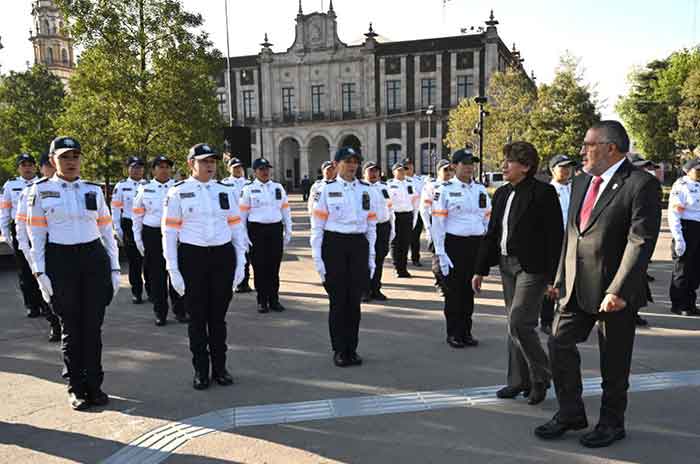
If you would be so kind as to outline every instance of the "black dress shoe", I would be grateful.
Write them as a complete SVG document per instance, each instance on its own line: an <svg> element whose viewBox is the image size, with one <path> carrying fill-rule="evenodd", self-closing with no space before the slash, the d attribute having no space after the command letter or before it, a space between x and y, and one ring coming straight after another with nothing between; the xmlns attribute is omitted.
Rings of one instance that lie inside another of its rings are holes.
<svg viewBox="0 0 700 464"><path fill-rule="evenodd" d="M647 281L650 282L655 282L656 278L651 275L647 273L646 276Z"/></svg>
<svg viewBox="0 0 700 464"><path fill-rule="evenodd" d="M204 390L210 387L210 381L208 377L209 376L206 376L195 374L193 381L193 388L196 390Z"/></svg>
<svg viewBox="0 0 700 464"><path fill-rule="evenodd" d="M698 315L696 311L697 310L691 309L685 310L673 309L672 307L671 312L675 313L675 314L687 317L694 316Z"/></svg>
<svg viewBox="0 0 700 464"><path fill-rule="evenodd" d="M27 311L26 316L29 318L37 318L41 316L41 312L39 308L27 308Z"/></svg>
<svg viewBox="0 0 700 464"><path fill-rule="evenodd" d="M411 278L411 274L407 271L405 270L401 271L396 271L396 277L401 278Z"/></svg>
<svg viewBox="0 0 700 464"><path fill-rule="evenodd" d="M540 327L540 331L545 334L550 335L552 335L552 325L550 324L541 324Z"/></svg>
<svg viewBox="0 0 700 464"><path fill-rule="evenodd" d="M175 317L177 322L180 323L188 323L190 320L189 316L186 314L182 315L176 315Z"/></svg>
<svg viewBox="0 0 700 464"><path fill-rule="evenodd" d="M349 356L345 353L339 352L335 352L333 359L334 363L337 367L347 367L351 365L351 360Z"/></svg>
<svg viewBox="0 0 700 464"><path fill-rule="evenodd" d="M134 295L136 296L132 296L132 304L142 304L143 302L142 296L140 295Z"/></svg>
<svg viewBox="0 0 700 464"><path fill-rule="evenodd" d="M224 372L218 373L214 373L212 377L214 381L218 384L222 386L228 386L233 384L234 380L230 373L226 370L222 371Z"/></svg>
<svg viewBox="0 0 700 464"><path fill-rule="evenodd" d="M251 287L247 284L242 284L236 287L236 293L249 293L253 291Z"/></svg>
<svg viewBox="0 0 700 464"><path fill-rule="evenodd" d="M361 300L361 302L366 303L368 303L372 301L372 298L370 294L368 293L363 293Z"/></svg>
<svg viewBox="0 0 700 464"><path fill-rule="evenodd" d="M626 437L626 433L624 427L615 427L602 424L597 424L594 430L583 435L580 439L581 444L589 448L597 448L606 447L617 441Z"/></svg>
<svg viewBox="0 0 700 464"><path fill-rule="evenodd" d="M420 261L413 261L413 265L416 267L422 267L422 265Z"/></svg>
<svg viewBox="0 0 700 464"><path fill-rule="evenodd" d="M474 347L478 346L479 342L478 340L473 337L469 334L466 334L462 340L462 341L466 348L467 347Z"/></svg>
<svg viewBox="0 0 700 464"><path fill-rule="evenodd" d="M286 309L283 305L278 302L274 302L269 305L269 306L272 311L279 312L284 312Z"/></svg>
<svg viewBox="0 0 700 464"><path fill-rule="evenodd" d="M388 299L381 291L377 291L372 293L372 299L379 301L387 301Z"/></svg>
<svg viewBox="0 0 700 464"><path fill-rule="evenodd" d="M257 308L258 313L268 313L270 309L268 303L264 302L266 303L258 303Z"/></svg>
<svg viewBox="0 0 700 464"><path fill-rule="evenodd" d="M357 366L362 365L363 361L363 359L356 353L358 352L353 352L349 354L349 357L351 365Z"/></svg>
<svg viewBox="0 0 700 464"><path fill-rule="evenodd" d="M444 290L442 286L438 285L435 285L435 289L438 294L441 298L444 298L445 296Z"/></svg>
<svg viewBox="0 0 700 464"><path fill-rule="evenodd" d="M87 397L87 401L90 405L95 406L103 406L109 404L109 396L100 389L96 390L98 391L92 392L88 392Z"/></svg>
<svg viewBox="0 0 700 464"><path fill-rule="evenodd" d="M90 405L87 400L84 394L78 394L71 392L69 395L69 403L72 409L76 411L83 411L89 409Z"/></svg>
<svg viewBox="0 0 700 464"><path fill-rule="evenodd" d="M635 315L635 325L639 327L645 327L649 325L649 322L645 319L638 315Z"/></svg>
<svg viewBox="0 0 700 464"><path fill-rule="evenodd" d="M48 339L49 342L53 343L61 341L61 327L59 326L52 326L50 330L50 331Z"/></svg>
<svg viewBox="0 0 700 464"><path fill-rule="evenodd" d="M549 387L549 384L534 382L528 394L528 405L535 405L540 403L546 399L547 391Z"/></svg>
<svg viewBox="0 0 700 464"><path fill-rule="evenodd" d="M454 348L456 348L460 349L465 347L465 346L464 342L460 339L456 337L452 336L448 336L446 339L447 344Z"/></svg>
<svg viewBox="0 0 700 464"><path fill-rule="evenodd" d="M518 386L517 387L511 386L505 386L496 392L496 396L501 399L511 399L517 397L518 395L527 391L529 395L530 388Z"/></svg>
<svg viewBox="0 0 700 464"><path fill-rule="evenodd" d="M548 440L558 438L564 435L568 430L579 430L587 428L588 424L585 417L579 418L573 421L563 422L559 420L559 414L557 413L549 422L535 428L534 432L537 437Z"/></svg>
<svg viewBox="0 0 700 464"><path fill-rule="evenodd" d="M155 325L158 326L165 326L167 323L167 319L164 317L157 317L155 320Z"/></svg>

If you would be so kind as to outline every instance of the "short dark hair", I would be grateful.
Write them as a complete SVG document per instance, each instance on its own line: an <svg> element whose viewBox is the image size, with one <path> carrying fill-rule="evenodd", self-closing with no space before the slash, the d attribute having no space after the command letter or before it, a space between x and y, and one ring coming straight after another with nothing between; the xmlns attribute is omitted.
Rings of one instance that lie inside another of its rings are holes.
<svg viewBox="0 0 700 464"><path fill-rule="evenodd" d="M630 144L630 139L624 127L619 121L611 120L604 120L593 125L592 129L603 132L607 143L610 143L616 145L619 152L625 154L629 152Z"/></svg>
<svg viewBox="0 0 700 464"><path fill-rule="evenodd" d="M537 150L531 143L523 141L517 141L515 142L509 143L504 146L503 151L504 157L506 161L515 161L530 167L527 174L528 177L532 177L536 174L539 164L539 156Z"/></svg>

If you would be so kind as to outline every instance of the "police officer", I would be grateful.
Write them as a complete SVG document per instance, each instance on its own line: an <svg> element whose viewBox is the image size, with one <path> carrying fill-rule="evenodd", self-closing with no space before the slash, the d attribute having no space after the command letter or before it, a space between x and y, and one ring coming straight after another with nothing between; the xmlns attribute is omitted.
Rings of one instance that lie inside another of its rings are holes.
<svg viewBox="0 0 700 464"><path fill-rule="evenodd" d="M142 298L144 282L142 278L143 270L143 258L136 246L133 235L133 223L132 219L133 201L139 187L147 182L143 179L145 164L140 157L132 156L127 159L128 178L117 183L113 191L111 204L115 230L118 238L122 245L127 256L129 267L129 281L132 293L132 302L137 305L143 302Z"/></svg>
<svg viewBox="0 0 700 464"><path fill-rule="evenodd" d="M419 211L428 236L429 245L429 249L432 253L432 263L431 267L435 279L434 285L440 296L444 297L443 277L441 273L439 261L435 253L434 245L432 242L431 230L432 216L432 209L435 193L443 184L451 179L454 171L449 160L443 159L437 163L437 179L426 182L422 190L419 206Z"/></svg>
<svg viewBox="0 0 700 464"><path fill-rule="evenodd" d="M414 266L421 267L420 256L421 235L424 228L424 223L420 214L416 214L413 226L410 247L411 260ZM407 157L403 162L405 169L407 178L413 183L413 188L417 193L418 197L420 197L423 188L430 179L415 173L415 168L413 160Z"/></svg>
<svg viewBox="0 0 700 464"><path fill-rule="evenodd" d="M368 302L372 300L382 301L386 301L387 297L381 292L381 281L384 261L389 251L389 246L395 235L394 226L395 220L391 200L386 183L380 180L381 171L378 165L372 161L368 161L363 166L364 180L371 188L372 193L374 194L373 201L377 216L375 251L375 270L374 275L370 280L369 287L363 296L362 302Z"/></svg>
<svg viewBox="0 0 700 464"><path fill-rule="evenodd" d="M317 180L310 188L309 198L307 204L307 208L309 215L313 215L313 204L316 199L316 195L320 188L325 185L325 181L335 179L337 173L335 167L334 163L330 161L324 161L321 166L322 178Z"/></svg>
<svg viewBox="0 0 700 464"><path fill-rule="evenodd" d="M233 378L226 369L226 314L235 287L243 278L247 238L240 216L236 195L231 186L215 180L217 160L222 157L206 144L198 144L189 149L188 164L192 172L191 177L174 185L167 193L163 216L163 246L167 269L173 286L177 292L185 297L185 309L190 317L188 331L194 371L193 387L199 391L210 386L210 364L213 380L220 385L232 385Z"/></svg>
<svg viewBox="0 0 700 464"><path fill-rule="evenodd" d="M175 317L178 322L185 323L189 321L184 308L184 302L181 296L169 285L165 262L163 255L161 225L163 213L163 206L168 189L174 185L175 181L170 178L174 162L164 155L158 155L151 163L153 178L149 183L139 186L133 203L132 216L133 225L132 229L135 244L139 252L144 259L144 264L149 270L149 276L151 288L150 296L152 300L156 326L163 326L167 324L168 300L169 295Z"/></svg>
<svg viewBox="0 0 700 464"><path fill-rule="evenodd" d="M391 253L397 277L406 279L411 277L407 270L407 262L409 249L412 239L414 226L417 220L418 212L418 203L420 192L416 190L412 179L407 177L404 162L398 162L393 165L392 170L395 177L387 182L395 215L395 237L391 244Z"/></svg>
<svg viewBox="0 0 700 464"><path fill-rule="evenodd" d="M21 291L27 312L27 317L34 318L47 313L47 308L41 297L37 284L32 275L32 271L23 252L18 246L16 235L15 219L18 207L18 200L22 191L37 180L35 159L29 154L23 153L18 156L15 164L19 176L9 179L3 186L0 199L0 229L5 242L13 252Z"/></svg>
<svg viewBox="0 0 700 464"><path fill-rule="evenodd" d="M252 166L256 179L244 185L240 201L241 218L246 226L251 244L251 260L254 272L254 285L257 292L257 307L259 313L266 313L270 310L281 312L286 309L279 303L279 274L284 246L290 243L292 236L292 223L288 197L282 185L271 180L270 173L272 166L267 159L259 158L254 161Z"/></svg>
<svg viewBox="0 0 700 464"><path fill-rule="evenodd" d="M567 220L571 194L571 177L573 170L577 163L566 155L560 154L552 157L549 162L549 167L552 177L550 183L556 190L558 197L562 215L564 230L566 230ZM540 318L540 330L546 334L551 335L554 316L554 300L545 295L543 300Z"/></svg>
<svg viewBox="0 0 700 464"><path fill-rule="evenodd" d="M20 193L17 203L17 211L15 216L17 248L21 251L29 266L32 274L31 278L34 285L36 285L36 292L46 318L50 325L49 342L58 342L61 338L61 331L60 322L58 318L51 309L49 304L43 300L36 280L33 275L36 270L31 257L31 243L29 239L28 232L27 213L28 205L27 201L31 184ZM52 177L55 172L55 168L50 164L48 153L46 153L41 156L39 164L42 177L47 178Z"/></svg>
<svg viewBox="0 0 700 464"><path fill-rule="evenodd" d="M686 175L676 181L673 185L669 200L668 213L668 220L673 239L672 255L674 264L670 289L671 311L677 314L685 316L700 316L696 302L696 292L700 283L700 157L687 161L683 167Z"/></svg>
<svg viewBox="0 0 700 464"><path fill-rule="evenodd" d="M311 220L311 246L314 263L329 296L329 326L335 366L344 367L362 364L362 359L357 353L362 293L375 271L376 210L371 201L372 195L370 187L366 182L356 179L355 175L362 160L360 154L350 147L343 147L336 151L334 160L338 174L337 178L329 181L318 191Z"/></svg>
<svg viewBox="0 0 700 464"><path fill-rule="evenodd" d="M70 405L75 411L106 404L110 399L101 389L104 376L101 363L102 344L101 331L105 310L119 289L120 274L117 244L114 239L111 216L100 185L80 179L81 147L77 140L70 137L58 137L52 142L49 150L52 164L56 169L56 175L36 182L30 189L28 197L28 210L29 238L32 244L31 253L36 278L45 301L50 301L63 329L62 346L64 365L63 377L67 379Z"/></svg>
<svg viewBox="0 0 700 464"><path fill-rule="evenodd" d="M485 187L473 180L474 162L480 160L467 149L460 149L453 154L451 160L455 170L455 177L441 186L434 194L431 231L436 254L444 280L445 301L444 308L447 330L447 343L454 348L461 348L478 345L478 341L472 336L472 317L474 306L474 292L470 285L475 269L475 263L482 238L487 229L491 208L491 202Z"/></svg>
<svg viewBox="0 0 700 464"><path fill-rule="evenodd" d="M239 158L232 157L228 160L227 164L230 176L222 180L222 182L232 185L237 196L240 199L243 187L247 182L245 166ZM236 289L236 293L248 293L253 291L249 284L250 275L249 271L250 263L250 254L249 251L246 255L245 269L243 281L238 286Z"/></svg>

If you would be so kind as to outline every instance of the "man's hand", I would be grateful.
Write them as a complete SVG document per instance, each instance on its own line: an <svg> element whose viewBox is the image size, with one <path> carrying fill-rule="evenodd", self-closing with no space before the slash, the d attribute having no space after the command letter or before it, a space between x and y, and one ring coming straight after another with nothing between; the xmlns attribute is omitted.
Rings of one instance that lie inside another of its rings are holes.
<svg viewBox="0 0 700 464"><path fill-rule="evenodd" d="M560 290L552 285L548 285L545 294L549 299L555 301L559 299L560 297Z"/></svg>
<svg viewBox="0 0 700 464"><path fill-rule="evenodd" d="M472 283L471 283L473 291L478 294L481 290L483 280L483 276L479 275L475 275L472 279Z"/></svg>
<svg viewBox="0 0 700 464"><path fill-rule="evenodd" d="M611 294L607 294L601 303L599 310L599 312L617 312L625 308L627 304L625 300L616 295Z"/></svg>

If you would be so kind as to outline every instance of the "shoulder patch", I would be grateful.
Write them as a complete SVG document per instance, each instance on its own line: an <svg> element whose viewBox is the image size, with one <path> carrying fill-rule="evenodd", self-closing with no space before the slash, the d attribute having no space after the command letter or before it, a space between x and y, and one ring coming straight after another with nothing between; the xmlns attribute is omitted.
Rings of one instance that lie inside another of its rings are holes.
<svg viewBox="0 0 700 464"><path fill-rule="evenodd" d="M226 187L234 187L234 185L226 183L220 180L218 181L217 182L217 183Z"/></svg>
<svg viewBox="0 0 700 464"><path fill-rule="evenodd" d="M358 180L358 182L362 185L369 186L369 183L366 182L362 180Z"/></svg>
<svg viewBox="0 0 700 464"><path fill-rule="evenodd" d="M179 181L174 184L173 187L177 187L185 183L184 179L183 181Z"/></svg>
<svg viewBox="0 0 700 464"><path fill-rule="evenodd" d="M435 191L433 195L433 201L438 201L441 195L439 191Z"/></svg>

